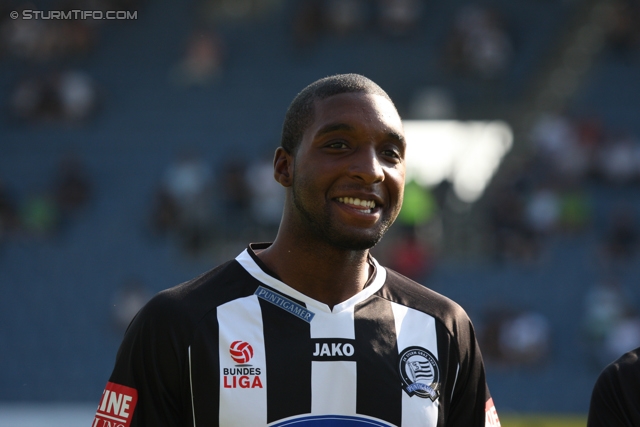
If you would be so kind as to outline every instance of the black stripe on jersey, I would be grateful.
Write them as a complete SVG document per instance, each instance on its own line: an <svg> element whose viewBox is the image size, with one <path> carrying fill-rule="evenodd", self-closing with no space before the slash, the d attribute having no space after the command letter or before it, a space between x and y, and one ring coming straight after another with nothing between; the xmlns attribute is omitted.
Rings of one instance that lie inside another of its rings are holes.
<svg viewBox="0 0 640 427"><path fill-rule="evenodd" d="M263 318L269 320L264 322L264 333L267 373L267 419L269 423L287 417L311 412L311 360L312 344L310 338L310 324L277 306L264 300L259 300ZM304 303L295 301L304 307Z"/></svg>
<svg viewBox="0 0 640 427"><path fill-rule="evenodd" d="M195 339L197 345L190 346L190 359L189 382L192 394L193 405L198 416L193 425L218 425L219 419L219 404L218 406L220 376L218 344L219 340L217 320L213 322L204 322L198 330ZM214 399L216 404L211 404Z"/></svg>
<svg viewBox="0 0 640 427"><path fill-rule="evenodd" d="M189 399L183 406L189 409L187 413L191 414L192 402L197 416L195 422L191 421L188 425L219 425L219 392L220 376L219 353L219 329L216 315L217 311L212 305L211 301L218 301L222 304L239 298L251 295L260 283L251 277L239 263L230 261L184 284L180 285L165 292L172 294L174 299L178 300L183 296L188 296L189 315L193 316L198 325L194 330L192 337L183 337L190 340L190 355L191 371L187 363L187 372L190 381L184 381L189 389ZM167 316L166 312L161 315Z"/></svg>
<svg viewBox="0 0 640 427"><path fill-rule="evenodd" d="M446 328L439 320L436 324L437 343L439 351L438 358L438 364L441 375L441 383L446 385L440 389L438 420L438 426L442 426L446 425L445 415L448 413L456 377L459 366L455 361L459 360L459 356L457 353L457 347L451 344L451 336ZM445 349L450 349L455 352L448 357L444 357L439 353Z"/></svg>
<svg viewBox="0 0 640 427"><path fill-rule="evenodd" d="M356 348L357 370L357 395L356 410L359 414L371 416L384 420L394 425L401 425L402 404L402 391L400 377L398 370L398 352L394 318L390 303L382 298L372 297L355 307L355 334L359 343L366 343L368 345Z"/></svg>
<svg viewBox="0 0 640 427"><path fill-rule="evenodd" d="M328 339L311 339L312 347L310 352L313 361L355 361L355 340L334 338Z"/></svg>

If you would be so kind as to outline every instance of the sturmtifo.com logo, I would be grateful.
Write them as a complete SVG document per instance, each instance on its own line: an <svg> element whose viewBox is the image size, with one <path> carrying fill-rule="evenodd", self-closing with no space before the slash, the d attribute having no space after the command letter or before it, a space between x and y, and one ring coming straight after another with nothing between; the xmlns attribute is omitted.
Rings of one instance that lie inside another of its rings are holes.
<svg viewBox="0 0 640 427"><path fill-rule="evenodd" d="M27 9L23 9L21 12L15 11L10 12L9 17L14 20L18 19L27 20L137 20L138 11L112 10L107 11L97 10L80 10L76 9L70 10L54 10L46 11Z"/></svg>
<svg viewBox="0 0 640 427"><path fill-rule="evenodd" d="M404 389L409 396L417 395L422 398L428 398L434 401L439 397L440 382L439 375L440 377L439 367L436 359L431 352L423 348L414 346L406 348L400 355L400 359L399 368L401 377L404 384Z"/></svg>

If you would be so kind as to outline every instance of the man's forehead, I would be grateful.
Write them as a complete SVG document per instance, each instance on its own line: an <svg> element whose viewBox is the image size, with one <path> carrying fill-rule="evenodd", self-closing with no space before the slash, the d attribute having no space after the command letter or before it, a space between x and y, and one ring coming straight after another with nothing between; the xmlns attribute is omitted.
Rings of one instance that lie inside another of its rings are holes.
<svg viewBox="0 0 640 427"><path fill-rule="evenodd" d="M314 119L312 127L318 127L333 126L337 128L342 127L348 131L349 119L355 119L365 117L370 117L372 126L375 122L383 123L387 126L393 128L396 133L403 134L403 129L402 122L394 105L388 98L378 94L361 92L351 92L334 95L323 99L318 99L314 100ZM330 124L326 122L335 122Z"/></svg>

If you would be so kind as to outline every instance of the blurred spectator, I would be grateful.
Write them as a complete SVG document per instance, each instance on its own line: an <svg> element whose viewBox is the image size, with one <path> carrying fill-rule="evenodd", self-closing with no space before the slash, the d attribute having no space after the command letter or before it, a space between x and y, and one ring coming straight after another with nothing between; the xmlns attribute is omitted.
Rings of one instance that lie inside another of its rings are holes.
<svg viewBox="0 0 640 427"><path fill-rule="evenodd" d="M166 197L170 198L170 204L175 207L177 214L177 224L176 229L184 247L190 253L195 254L204 249L212 237L214 220L213 201L213 172L211 166L202 159L193 155L185 154L168 168L164 178L164 187L161 191L166 193Z"/></svg>
<svg viewBox="0 0 640 427"><path fill-rule="evenodd" d="M568 146L575 144L577 137L571 123L566 117L562 115L546 113L540 116L533 126L531 139L533 143L534 148L538 154L544 157L554 159L559 157L566 151Z"/></svg>
<svg viewBox="0 0 640 427"><path fill-rule="evenodd" d="M603 364L609 361L614 360L617 356L640 346L640 316L635 312L629 312L613 326L606 337L604 345L604 353L602 361Z"/></svg>
<svg viewBox="0 0 640 427"><path fill-rule="evenodd" d="M169 193L166 187L162 186L155 192L150 221L153 232L162 235L166 234L177 229L179 225L179 209L177 203Z"/></svg>
<svg viewBox="0 0 640 427"><path fill-rule="evenodd" d="M390 268L418 282L423 282L433 266L432 252L425 242L418 238L415 231L410 228L404 228L400 235L388 249L387 262Z"/></svg>
<svg viewBox="0 0 640 427"><path fill-rule="evenodd" d="M97 87L91 78L83 72L77 71L67 71L62 73L56 72L50 73L44 76L37 76L23 79L15 86L11 98L11 111L13 116L18 119L30 121L57 121L75 123L88 119L96 110L98 106L98 92Z"/></svg>
<svg viewBox="0 0 640 427"><path fill-rule="evenodd" d="M5 235L18 229L20 224L19 220L17 199L6 183L6 182L0 179L0 242Z"/></svg>
<svg viewBox="0 0 640 427"><path fill-rule="evenodd" d="M60 214L53 196L46 193L35 193L26 198L20 212L20 222L25 232L30 235L35 236L40 236L45 237L54 235L59 229L60 223Z"/></svg>
<svg viewBox="0 0 640 427"><path fill-rule="evenodd" d="M202 0L203 12L208 19L218 23L223 23L227 24L236 22L237 23L245 22L259 18L265 15L275 8L281 5L284 0Z"/></svg>
<svg viewBox="0 0 640 427"><path fill-rule="evenodd" d="M78 122L87 119L94 113L97 108L98 98L97 88L93 80L88 74L78 71L68 71L60 74L54 82L54 89L59 99L62 119L69 122Z"/></svg>
<svg viewBox="0 0 640 427"><path fill-rule="evenodd" d="M85 165L77 156L71 154L62 158L59 163L54 181L54 189L55 199L62 215L66 215L70 214L86 205L91 196L91 183Z"/></svg>
<svg viewBox="0 0 640 427"><path fill-rule="evenodd" d="M18 18L4 21L0 21L0 38L5 49L9 55L35 62L45 62L73 55L87 53L95 44L95 26L91 26L91 20L72 19L67 20L27 19ZM57 5L53 5L51 9L66 11L76 9L82 9L78 6L74 7L62 3ZM15 9L20 13L26 9L38 9L34 4L25 3ZM46 14L50 10L41 10Z"/></svg>
<svg viewBox="0 0 640 427"><path fill-rule="evenodd" d="M466 5L459 10L454 20L452 32L447 43L447 50L446 59L449 66L456 70L478 76L485 79L493 79L501 77L505 74L511 62L513 48L511 40L501 19L495 11L475 5Z"/></svg>
<svg viewBox="0 0 640 427"><path fill-rule="evenodd" d="M51 104L49 100L52 96L48 87L44 79L38 76L37 77L25 78L21 79L15 86L11 95L10 106L11 115L17 119L26 120L34 120L44 115Z"/></svg>
<svg viewBox="0 0 640 427"><path fill-rule="evenodd" d="M616 137L606 140L599 150L599 160L597 167L601 175L607 183L622 185L631 183L638 178L638 174L640 167L640 144L635 137L629 134L623 134Z"/></svg>
<svg viewBox="0 0 640 427"><path fill-rule="evenodd" d="M206 85L215 81L221 77L226 54L225 49L225 45L220 35L213 31L209 30L197 30L192 33L187 44L185 56L182 60L175 68L172 76L176 83L186 86L199 86Z"/></svg>
<svg viewBox="0 0 640 427"><path fill-rule="evenodd" d="M592 348L598 350L603 345L604 341L616 324L621 321L628 311L627 297L624 293L618 280L614 277L609 277L590 286L585 294L584 307L584 325L588 340L591 344Z"/></svg>
<svg viewBox="0 0 640 427"><path fill-rule="evenodd" d="M635 213L629 206L622 205L612 211L610 215L610 223L604 238L605 255L610 261L626 260L630 259L637 251L639 238L639 232L638 225Z"/></svg>
<svg viewBox="0 0 640 427"><path fill-rule="evenodd" d="M247 168L245 175L245 181L249 188L250 192L250 209L252 221L257 224L269 235L264 237L270 240L274 238L280 223L282 212L285 192L283 188L274 178L274 171L271 156L251 163Z"/></svg>
<svg viewBox="0 0 640 427"><path fill-rule="evenodd" d="M252 204L250 187L247 181L247 164L242 160L237 159L228 162L223 167L222 173L220 177L220 197L225 223L229 225L225 230L232 231L235 235L239 232L246 232L251 216L250 208Z"/></svg>
<svg viewBox="0 0 640 427"><path fill-rule="evenodd" d="M431 192L427 189L423 187L413 180L409 180L405 185L403 205L398 216L398 223L410 229L414 230L426 224L433 219L437 212L438 208L437 203Z"/></svg>
<svg viewBox="0 0 640 427"><path fill-rule="evenodd" d="M122 284L113 297L112 313L112 317L114 325L119 332L124 332L127 328L129 324L138 312L151 297L152 295L145 284L139 278L130 278Z"/></svg>
<svg viewBox="0 0 640 427"><path fill-rule="evenodd" d="M422 17L424 5L421 0L377 0L378 5L379 21L380 28L387 34L394 37L406 36L414 31Z"/></svg>
<svg viewBox="0 0 640 427"><path fill-rule="evenodd" d="M639 28L640 20L639 6L637 1L629 0L615 0L609 7L606 23L606 42L613 52L619 55L623 58L628 59L631 52L637 48L640 37L640 32Z"/></svg>
<svg viewBox="0 0 640 427"><path fill-rule="evenodd" d="M196 203L202 198L210 192L213 178L213 174L211 166L201 158L191 154L183 154L176 162L169 166L164 177L164 183L169 196L174 200L181 209Z"/></svg>
<svg viewBox="0 0 640 427"><path fill-rule="evenodd" d="M572 122L566 116L553 114L544 114L538 119L533 128L531 137L535 153L541 162L548 163L552 168L550 172L563 180L581 180L589 170L589 156L586 150L579 143L578 134Z"/></svg>
<svg viewBox="0 0 640 427"><path fill-rule="evenodd" d="M522 197L512 188L505 186L497 189L495 194L489 202L489 224L493 232L494 242L494 252L497 260L502 261L509 260L532 261L537 260L540 250L539 243L536 234L525 218L525 204Z"/></svg>
<svg viewBox="0 0 640 427"><path fill-rule="evenodd" d="M599 370L618 355L636 347L640 346L640 317L633 298L623 288L616 277L610 277L605 280L590 287L586 293L585 302L585 312L584 323L590 350L595 369Z"/></svg>
<svg viewBox="0 0 640 427"><path fill-rule="evenodd" d="M327 0L325 3L325 18L329 32L332 34L340 37L349 35L364 28L366 17L365 5L362 0Z"/></svg>
<svg viewBox="0 0 640 427"><path fill-rule="evenodd" d="M483 352L488 361L507 366L537 366L548 360L551 341L551 331L549 320L541 313L531 310L504 309L492 309L488 311L486 325L483 329L480 337L483 348Z"/></svg>
<svg viewBox="0 0 640 427"><path fill-rule="evenodd" d="M555 231L558 225L560 214L560 201L556 191L547 187L543 187L535 190L526 202L525 211L525 216L529 227L540 236L545 236Z"/></svg>
<svg viewBox="0 0 640 427"><path fill-rule="evenodd" d="M601 119L597 116L589 116L575 119L574 124L575 131L578 140L578 144L585 154L587 166L587 177L594 177L598 175L596 166L598 153L604 141L604 127Z"/></svg>
<svg viewBox="0 0 640 427"><path fill-rule="evenodd" d="M411 119L418 120L441 120L454 119L456 116L456 111L455 102L450 92L446 88L433 87L431 88L421 88L414 93L409 112Z"/></svg>
<svg viewBox="0 0 640 427"><path fill-rule="evenodd" d="M560 199L559 224L562 231L570 233L584 232L591 223L592 219L592 211L591 202L587 192L584 187L580 182L573 180L564 183L560 193Z"/></svg>
<svg viewBox="0 0 640 427"><path fill-rule="evenodd" d="M51 54L50 47L52 41L48 37L48 30L50 25L47 21L32 19L28 20L20 19L13 19L11 20L5 20L1 29L2 31L1 36L4 42L7 52L11 55L21 58L41 61L49 58ZM24 9L28 9L32 6L26 5L16 8L20 14Z"/></svg>
<svg viewBox="0 0 640 427"><path fill-rule="evenodd" d="M533 365L542 363L547 359L550 348L550 325L548 319L542 314L532 311L524 311L507 320L502 326L500 331L499 344L504 361L514 364L523 365Z"/></svg>
<svg viewBox="0 0 640 427"><path fill-rule="evenodd" d="M604 127L601 118L597 116L589 116L587 117L579 118L575 120L575 127L579 142L579 144L589 151L593 151L600 146L604 138Z"/></svg>
<svg viewBox="0 0 640 427"><path fill-rule="evenodd" d="M300 0L295 3L293 15L292 26L293 46L303 53L306 52L308 48L314 45L318 40L324 30L323 25L323 17L322 0Z"/></svg>

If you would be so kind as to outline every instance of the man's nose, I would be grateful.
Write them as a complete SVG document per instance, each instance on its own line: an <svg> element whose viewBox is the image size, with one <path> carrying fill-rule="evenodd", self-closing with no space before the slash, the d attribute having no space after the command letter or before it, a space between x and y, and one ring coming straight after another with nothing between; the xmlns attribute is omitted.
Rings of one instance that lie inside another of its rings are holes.
<svg viewBox="0 0 640 427"><path fill-rule="evenodd" d="M370 184L383 181L385 176L384 171L376 150L372 147L359 149L354 157L354 160L350 166L350 173L352 177L365 183Z"/></svg>

